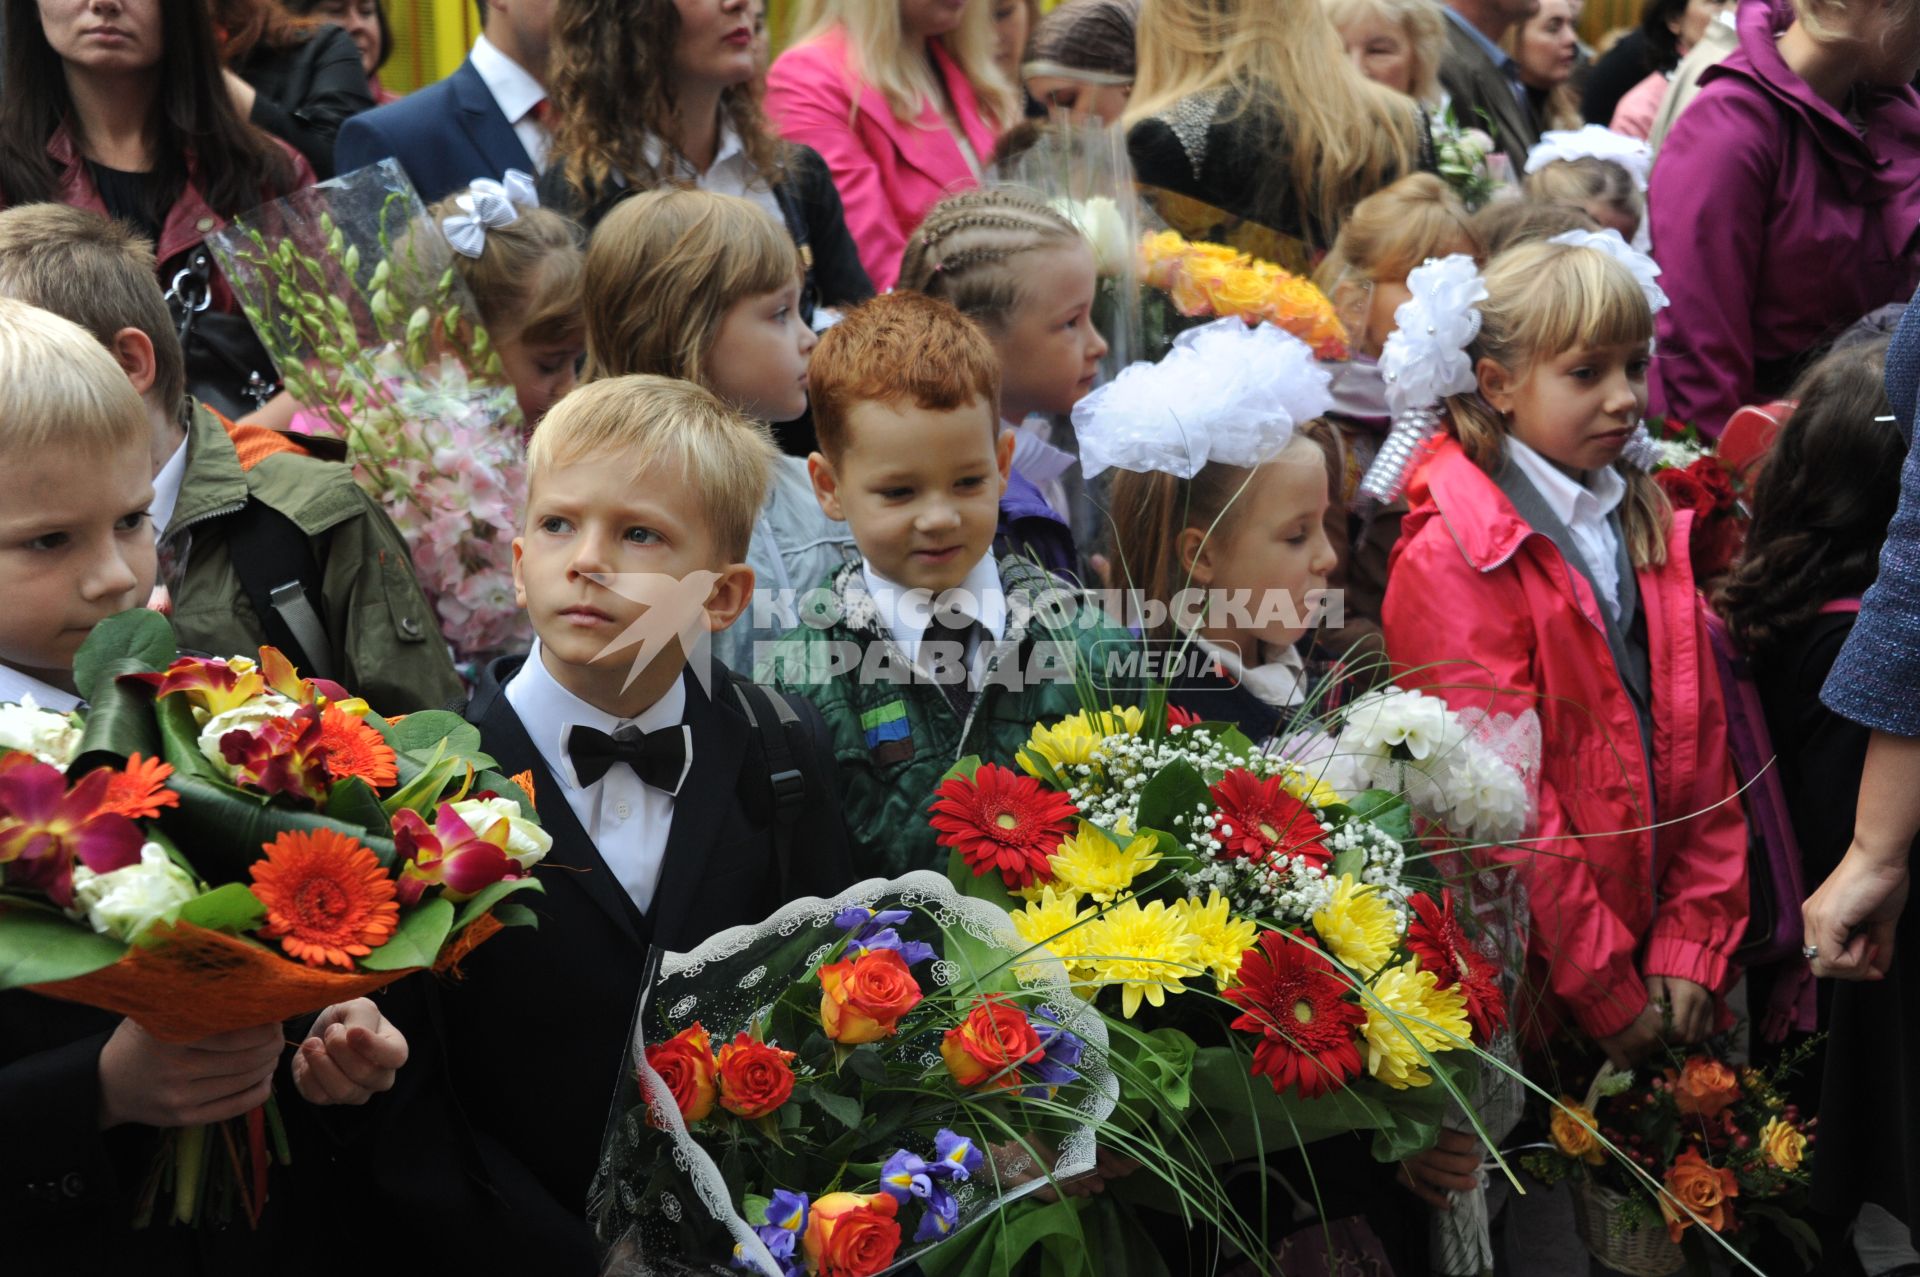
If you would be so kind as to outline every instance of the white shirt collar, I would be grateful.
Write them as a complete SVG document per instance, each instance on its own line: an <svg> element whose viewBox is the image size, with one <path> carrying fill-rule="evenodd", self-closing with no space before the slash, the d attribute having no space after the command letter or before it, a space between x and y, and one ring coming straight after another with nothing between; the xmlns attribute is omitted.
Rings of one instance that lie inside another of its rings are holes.
<svg viewBox="0 0 1920 1277"><path fill-rule="evenodd" d="M731 164L745 159L744 144L728 119L723 115L721 120L715 155L708 169L708 177ZM664 163L669 163L681 175L694 179L701 178L686 158L677 154L670 156L663 140L657 135L649 133L643 142L643 157L658 172Z"/></svg>
<svg viewBox="0 0 1920 1277"><path fill-rule="evenodd" d="M154 499L149 509L156 541L164 536L176 508L184 477L187 455L187 443L184 439L153 479Z"/></svg>
<svg viewBox="0 0 1920 1277"><path fill-rule="evenodd" d="M1613 466L1609 466L1587 472L1585 483L1578 482L1540 454L1509 433L1507 443L1514 460L1557 517L1569 528L1604 521L1626 496L1626 481Z"/></svg>
<svg viewBox="0 0 1920 1277"><path fill-rule="evenodd" d="M60 713L70 712L80 707L81 699L75 694L53 686L37 678L0 663L0 702L15 703L30 695L39 708Z"/></svg>
<svg viewBox="0 0 1920 1277"><path fill-rule="evenodd" d="M546 91L526 69L503 53L482 34L471 51L470 60L509 123L517 124L547 96Z"/></svg>
<svg viewBox="0 0 1920 1277"><path fill-rule="evenodd" d="M1262 643L1262 655L1270 659L1249 669L1236 652L1196 634L1191 637L1199 647L1218 661L1229 676L1266 704L1280 708L1305 702L1307 691L1307 675L1303 658L1292 643L1276 650Z"/></svg>
<svg viewBox="0 0 1920 1277"><path fill-rule="evenodd" d="M919 645L930 622L934 601L926 588L912 589L896 584L881 574L863 556L862 565L865 586L883 624L907 658L917 663ZM1004 639L1007 625L1007 606L996 560L991 553L983 555L959 585L950 592L951 601L966 608L998 644Z"/></svg>
<svg viewBox="0 0 1920 1277"><path fill-rule="evenodd" d="M505 688L508 700L552 774L569 790L581 790L566 748L569 729L578 724L610 734L629 724L646 733L682 723L687 699L684 677L675 680L656 702L632 719L620 719L588 703L561 685L544 664L541 644L536 638L526 659Z"/></svg>

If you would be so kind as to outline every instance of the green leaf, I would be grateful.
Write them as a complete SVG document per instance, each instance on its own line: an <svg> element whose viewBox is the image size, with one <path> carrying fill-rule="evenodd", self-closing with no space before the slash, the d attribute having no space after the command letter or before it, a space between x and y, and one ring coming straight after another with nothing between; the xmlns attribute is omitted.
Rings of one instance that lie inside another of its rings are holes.
<svg viewBox="0 0 1920 1277"><path fill-rule="evenodd" d="M1201 809L1212 810L1213 801L1205 780L1195 768L1183 761L1177 761L1164 767L1142 787L1137 809L1135 830L1149 828L1175 833L1201 815ZM1185 821L1185 825L1173 823L1176 816Z"/></svg>
<svg viewBox="0 0 1920 1277"><path fill-rule="evenodd" d="M206 929L240 934L251 930L265 920L265 907L246 885L236 882L225 884L182 905L178 911L178 919Z"/></svg>
<svg viewBox="0 0 1920 1277"><path fill-rule="evenodd" d="M250 865L260 859L263 847L283 833L325 829L349 835L371 850L384 867L392 868L396 854L391 839L369 833L363 827L308 811L293 810L222 782L176 772L167 785L182 797L181 807L163 812L159 824L190 855L196 873L209 883L248 882Z"/></svg>
<svg viewBox="0 0 1920 1277"><path fill-rule="evenodd" d="M491 912L494 919L503 927L527 927L538 930L539 918L533 910L522 904L510 902L498 906Z"/></svg>
<svg viewBox="0 0 1920 1277"><path fill-rule="evenodd" d="M453 926L454 931L462 930L492 909L499 916L496 906L508 896L522 891L543 892L545 887L536 880L524 877L492 883L460 905Z"/></svg>
<svg viewBox="0 0 1920 1277"><path fill-rule="evenodd" d="M970 754L959 759L941 776L935 787L936 788L954 778L959 778L971 781L983 763L979 756Z"/></svg>
<svg viewBox="0 0 1920 1277"><path fill-rule="evenodd" d="M155 715L152 689L138 683L120 682L119 675L146 671L146 664L137 658L125 658L109 663L97 671L79 750L68 773L74 778L99 765L118 767L135 752L156 760L162 756L162 743Z"/></svg>
<svg viewBox="0 0 1920 1277"><path fill-rule="evenodd" d="M1357 795L1347 803L1348 810L1356 817L1370 821L1403 845L1413 840L1412 809L1403 797L1388 790L1370 790Z"/></svg>
<svg viewBox="0 0 1920 1277"><path fill-rule="evenodd" d="M198 744L199 725L195 720L187 697L182 694L156 698L153 704L154 718L159 731L161 752L164 758L175 770L175 781L186 776L213 783L223 782L223 778L201 751ZM170 788L180 788L170 781Z"/></svg>
<svg viewBox="0 0 1920 1277"><path fill-rule="evenodd" d="M859 1100L821 1087L814 1090L813 1100L824 1112L850 1130L858 1128L863 1115Z"/></svg>
<svg viewBox="0 0 1920 1277"><path fill-rule="evenodd" d="M422 711L407 715L383 733L392 749L412 756L423 765L430 765L443 743L447 756L456 758L480 770L497 766L497 762L483 751L479 729L450 711Z"/></svg>
<svg viewBox="0 0 1920 1277"><path fill-rule="evenodd" d="M111 965L125 955L128 946L116 939L94 932L86 923L75 923L57 910L9 898L0 914L0 991L75 978Z"/></svg>
<svg viewBox="0 0 1920 1277"><path fill-rule="evenodd" d="M515 801L523 818L536 824L540 823L532 798L522 787L510 778L495 770L485 770L477 774L474 781L474 790L478 792L491 790L500 796Z"/></svg>
<svg viewBox="0 0 1920 1277"><path fill-rule="evenodd" d="M375 791L367 782L356 776L336 781L331 787L326 813L328 817L365 828L378 835L391 834L391 825Z"/></svg>
<svg viewBox="0 0 1920 1277"><path fill-rule="evenodd" d="M397 930L387 942L359 961L361 969L373 971L392 971L431 966L437 959L451 929L455 912L453 905L444 899L435 898L404 915Z"/></svg>
<svg viewBox="0 0 1920 1277"><path fill-rule="evenodd" d="M96 625L74 656L73 672L77 690L90 704L98 699L98 688L109 667L131 660L134 669L153 672L164 670L177 654L177 645L173 631L165 616L145 609L134 609L108 618Z"/></svg>
<svg viewBox="0 0 1920 1277"><path fill-rule="evenodd" d="M875 1047L857 1048L848 1055L844 1066L847 1072L866 1081L884 1085L890 1080L886 1064Z"/></svg>

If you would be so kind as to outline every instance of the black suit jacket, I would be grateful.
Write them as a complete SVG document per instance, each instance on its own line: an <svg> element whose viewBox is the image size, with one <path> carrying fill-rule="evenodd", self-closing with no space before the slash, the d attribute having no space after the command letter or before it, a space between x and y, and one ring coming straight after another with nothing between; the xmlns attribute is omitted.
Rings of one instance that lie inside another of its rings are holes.
<svg viewBox="0 0 1920 1277"><path fill-rule="evenodd" d="M538 875L546 894L527 898L540 927L505 931L463 962L463 978L401 990L390 1009L416 1048L380 1124L369 1168L390 1218L407 1221L433 1271L595 1273L600 1265L584 1210L651 943L683 952L720 929L761 921L789 898L837 893L853 881L824 727L812 707L793 702L803 718L787 736L807 781L808 803L794 827L790 880L783 882L775 864L764 756L718 664L711 700L688 675L686 721L692 728L694 762L678 797L652 914L643 917L584 832L503 692L521 658L507 658L488 668L466 712L504 773L533 772L538 811L554 843Z"/></svg>
<svg viewBox="0 0 1920 1277"><path fill-rule="evenodd" d="M476 177L499 179L509 167L535 174L532 159L469 58L446 79L420 89L398 101L352 117L341 126L335 148L336 170L343 174L390 157L398 160L426 204L468 187Z"/></svg>

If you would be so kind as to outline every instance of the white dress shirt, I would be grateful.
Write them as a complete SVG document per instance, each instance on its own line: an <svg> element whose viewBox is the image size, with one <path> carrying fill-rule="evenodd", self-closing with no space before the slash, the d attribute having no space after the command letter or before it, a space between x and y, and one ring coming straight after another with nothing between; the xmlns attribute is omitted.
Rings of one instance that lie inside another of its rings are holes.
<svg viewBox="0 0 1920 1277"><path fill-rule="evenodd" d="M786 223L783 211L770 186L754 166L734 128L723 117L715 157L704 173L699 172L682 156L670 152L660 137L650 134L645 140L644 155L649 165L664 178L690 184L703 191L745 198L763 208L784 228Z"/></svg>
<svg viewBox="0 0 1920 1277"><path fill-rule="evenodd" d="M75 694L53 686L39 679L0 663L0 703L17 703L30 695L39 708L59 713L67 713L80 708L81 699Z"/></svg>
<svg viewBox="0 0 1920 1277"><path fill-rule="evenodd" d="M155 496L149 510L156 541L163 538L176 508L184 477L188 444L184 439L153 479Z"/></svg>
<svg viewBox="0 0 1920 1277"><path fill-rule="evenodd" d="M1619 540L1608 518L1626 497L1626 481L1612 465L1587 472L1585 484L1576 480L1509 433L1507 443L1516 464L1555 515L1567 526L1582 557L1586 560L1602 603L1612 620L1619 620Z"/></svg>
<svg viewBox="0 0 1920 1277"><path fill-rule="evenodd" d="M529 72L498 49L482 33L471 52L469 59L518 137L537 170L545 170L551 135L534 116L534 109L547 98L547 92Z"/></svg>
<svg viewBox="0 0 1920 1277"><path fill-rule="evenodd" d="M919 667L919 651L931 621L935 602L926 588L909 589L887 579L864 557L862 563L865 587L876 606L880 620L908 661ZM950 602L966 608L973 620L978 621L996 645L1004 639L1007 625L1007 607L996 560L990 552L981 559L951 594ZM970 670L970 684L977 689L981 683L982 663L975 659Z"/></svg>
<svg viewBox="0 0 1920 1277"><path fill-rule="evenodd" d="M1194 634L1192 639L1200 649L1215 658L1228 676L1267 705L1283 708L1304 703L1307 693L1307 675L1303 658L1292 643L1278 649L1264 643L1260 644L1263 663L1248 668L1235 651Z"/></svg>
<svg viewBox="0 0 1920 1277"><path fill-rule="evenodd" d="M689 735L682 785L693 761L690 731L683 723L687 695L683 679L675 681L659 699L634 719L619 719L591 705L561 686L545 665L537 638L523 665L506 686L505 695L601 857L643 914L649 909L659 882L674 810L674 795L644 783L629 765L615 764L594 784L581 786L566 748L570 728L578 724L610 734L630 724L646 733L678 725Z"/></svg>

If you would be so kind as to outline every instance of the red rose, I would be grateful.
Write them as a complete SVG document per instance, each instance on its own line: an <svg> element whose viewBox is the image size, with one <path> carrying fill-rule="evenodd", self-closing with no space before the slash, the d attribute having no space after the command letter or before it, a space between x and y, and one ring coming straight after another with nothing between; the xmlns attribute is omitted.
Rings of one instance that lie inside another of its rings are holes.
<svg viewBox="0 0 1920 1277"><path fill-rule="evenodd" d="M892 949L868 951L853 959L841 961L819 969L822 988L821 1019L825 1037L845 1045L857 1045L877 1041L896 1032L898 1021L922 1001L923 993L900 954Z"/></svg>
<svg viewBox="0 0 1920 1277"><path fill-rule="evenodd" d="M1723 510L1731 507L1736 496L1731 475L1717 457L1706 456L1698 459L1688 468L1711 503L1708 510Z"/></svg>
<svg viewBox="0 0 1920 1277"><path fill-rule="evenodd" d="M812 1204L802 1246L819 1277L871 1277L887 1268L893 1261L902 1237L897 1219L898 1203L887 1193L864 1195L841 1192L824 1195Z"/></svg>
<svg viewBox="0 0 1920 1277"><path fill-rule="evenodd" d="M1038 1063L1046 1053L1026 1014L997 997L980 998L963 1023L945 1034L940 1052L956 1082L964 1088L976 1087L994 1077L1001 1077L1001 1087L1019 1083L1015 1068L1022 1063Z"/></svg>
<svg viewBox="0 0 1920 1277"><path fill-rule="evenodd" d="M721 1106L739 1117L754 1120L772 1113L790 1097L796 1081L790 1065L795 1054L754 1040L743 1032L717 1052L717 1070Z"/></svg>
<svg viewBox="0 0 1920 1277"><path fill-rule="evenodd" d="M1675 509L1692 511L1703 516L1713 509L1713 499L1699 479L1691 470L1659 470L1654 477Z"/></svg>
<svg viewBox="0 0 1920 1277"><path fill-rule="evenodd" d="M645 1048L647 1064L667 1085L684 1120L689 1124L703 1120L712 1112L717 1094L717 1073L708 1035L701 1025L697 1023L667 1041Z"/></svg>

